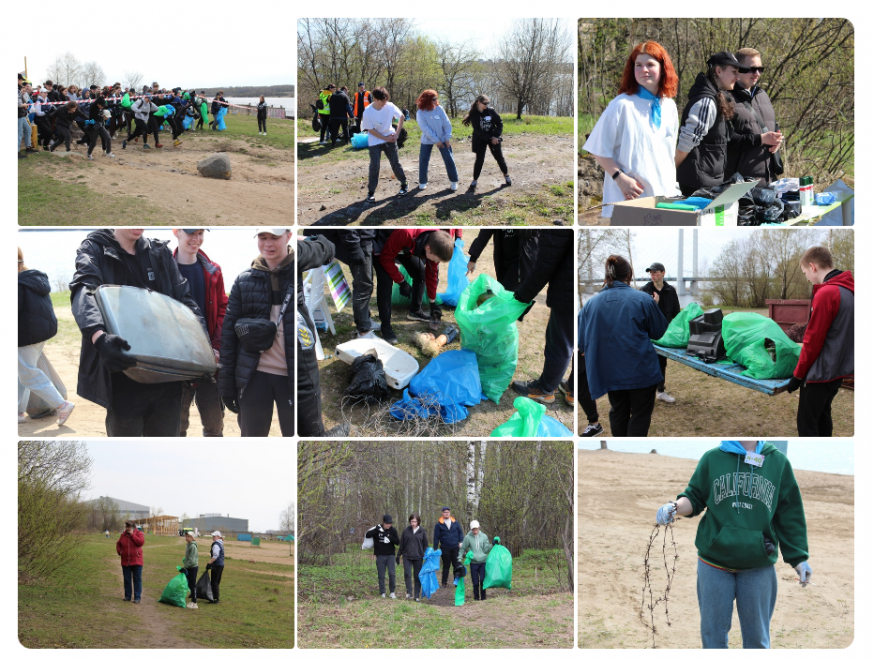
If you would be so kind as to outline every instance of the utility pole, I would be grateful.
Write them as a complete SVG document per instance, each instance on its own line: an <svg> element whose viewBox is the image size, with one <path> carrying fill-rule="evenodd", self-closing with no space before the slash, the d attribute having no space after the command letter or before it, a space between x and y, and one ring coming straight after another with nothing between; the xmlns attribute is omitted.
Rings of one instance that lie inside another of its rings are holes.
<svg viewBox="0 0 874 660"><path fill-rule="evenodd" d="M684 235L684 231L681 227L678 231L678 261L677 284L677 292L679 296L685 295L685 283L683 277L684 270L683 259Z"/></svg>
<svg viewBox="0 0 874 660"><path fill-rule="evenodd" d="M698 228L693 228L693 262L692 266L693 278L691 286L691 292L692 296L697 298L699 293L698 278L698 237L699 233Z"/></svg>

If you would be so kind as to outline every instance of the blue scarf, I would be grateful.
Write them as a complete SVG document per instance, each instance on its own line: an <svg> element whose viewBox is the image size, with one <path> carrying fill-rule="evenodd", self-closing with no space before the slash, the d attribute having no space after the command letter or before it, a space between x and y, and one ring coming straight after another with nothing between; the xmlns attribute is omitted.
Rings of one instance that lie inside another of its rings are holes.
<svg viewBox="0 0 874 660"><path fill-rule="evenodd" d="M650 108L650 122L656 130L659 130L661 125L661 111L660 98L651 93L640 85L638 85L638 93L640 97L647 101L651 101Z"/></svg>

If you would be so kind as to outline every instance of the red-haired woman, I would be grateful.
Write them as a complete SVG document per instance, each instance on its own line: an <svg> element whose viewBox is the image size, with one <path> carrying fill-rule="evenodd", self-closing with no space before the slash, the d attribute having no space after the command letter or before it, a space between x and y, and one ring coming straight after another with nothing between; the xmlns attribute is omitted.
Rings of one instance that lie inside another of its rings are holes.
<svg viewBox="0 0 874 660"><path fill-rule="evenodd" d="M443 159L450 182L450 190L456 190L458 185L458 176L450 142L452 131L451 122L439 103L437 91L431 89L425 89L417 99L417 111L416 120L422 132L419 159L419 188L424 190L428 182L428 173L429 163L433 145L437 146Z"/></svg>
<svg viewBox="0 0 874 660"><path fill-rule="evenodd" d="M614 203L635 199L642 196L678 195L674 162L676 143L679 125L676 105L674 101L678 87L678 79L669 55L661 45L652 40L634 47L626 63L618 96L613 99L601 115L584 146L605 172L602 217L612 217Z"/></svg>

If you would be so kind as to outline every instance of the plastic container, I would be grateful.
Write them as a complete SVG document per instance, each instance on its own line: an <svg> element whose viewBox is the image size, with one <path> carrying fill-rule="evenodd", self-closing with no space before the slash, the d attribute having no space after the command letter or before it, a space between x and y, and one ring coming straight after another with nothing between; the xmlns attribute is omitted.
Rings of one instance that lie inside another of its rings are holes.
<svg viewBox="0 0 874 660"><path fill-rule="evenodd" d="M382 363L385 372L387 385L392 388L398 390L404 389L418 372L419 368L418 362L412 356L380 339L357 338L337 346L336 352L339 359L344 362L351 365L354 359L371 349L376 350L377 356Z"/></svg>

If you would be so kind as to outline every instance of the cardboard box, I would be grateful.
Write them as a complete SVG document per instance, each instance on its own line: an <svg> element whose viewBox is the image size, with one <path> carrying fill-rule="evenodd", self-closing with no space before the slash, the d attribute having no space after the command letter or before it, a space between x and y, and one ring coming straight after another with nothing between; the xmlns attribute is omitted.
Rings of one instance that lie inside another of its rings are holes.
<svg viewBox="0 0 874 660"><path fill-rule="evenodd" d="M643 198L614 204L611 226L645 226L649 227L668 226L737 226L738 200L750 190L756 186L756 182L746 182L731 185L704 209L693 211L655 208L658 203L682 202L677 198L668 198L660 196Z"/></svg>

